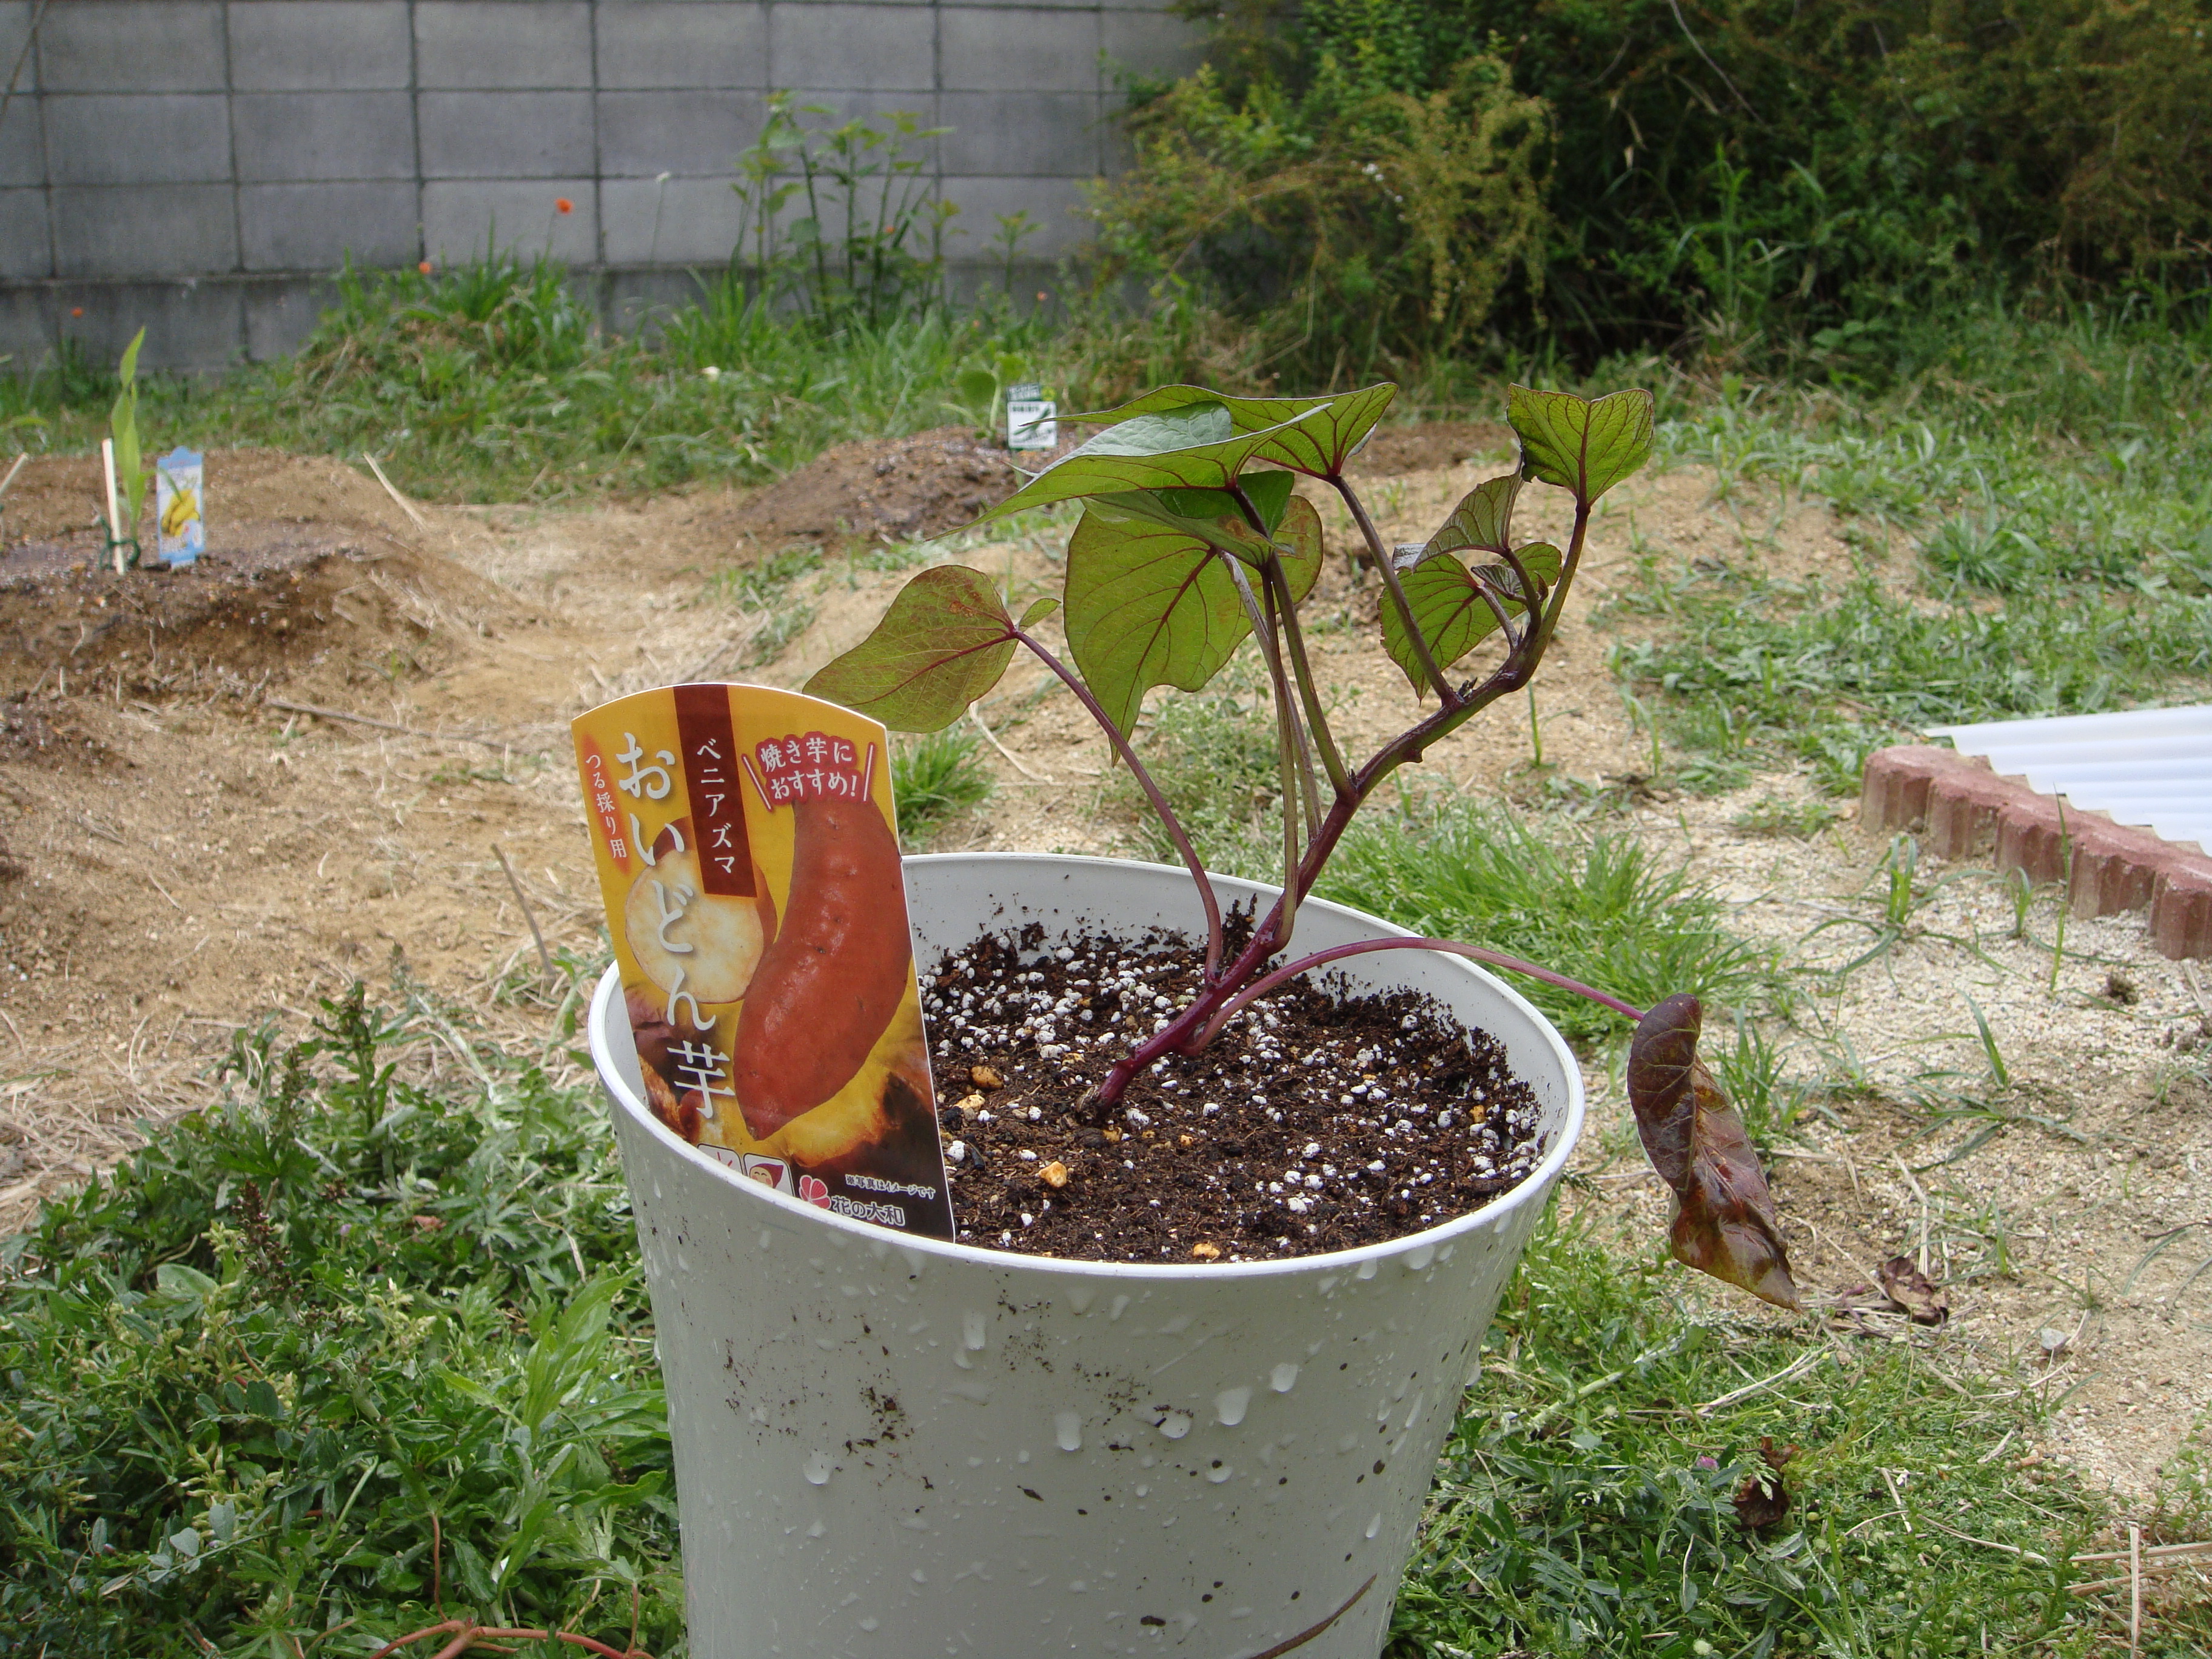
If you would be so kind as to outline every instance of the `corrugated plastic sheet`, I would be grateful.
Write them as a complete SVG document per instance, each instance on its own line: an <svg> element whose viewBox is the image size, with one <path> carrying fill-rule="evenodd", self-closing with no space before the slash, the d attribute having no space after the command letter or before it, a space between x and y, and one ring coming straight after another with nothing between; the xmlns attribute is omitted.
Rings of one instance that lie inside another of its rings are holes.
<svg viewBox="0 0 2212 1659"><path fill-rule="evenodd" d="M1961 753L1984 757L1999 776L2022 776L2039 793L2062 796L2071 807L2106 813L2118 823L2146 827L2166 841L2194 843L2212 853L2212 705L1930 728L1930 736L1947 737Z"/></svg>

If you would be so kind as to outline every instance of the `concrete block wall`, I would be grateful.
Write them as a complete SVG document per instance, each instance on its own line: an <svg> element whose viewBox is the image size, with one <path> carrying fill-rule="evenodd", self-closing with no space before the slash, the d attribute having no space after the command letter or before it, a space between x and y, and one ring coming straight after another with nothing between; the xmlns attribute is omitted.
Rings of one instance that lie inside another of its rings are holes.
<svg viewBox="0 0 2212 1659"><path fill-rule="evenodd" d="M1154 0L0 0L0 76L21 65L0 125L0 351L18 372L33 366L66 333L110 356L144 324L148 366L206 370L289 349L311 325L331 273L348 257L369 267L467 259L492 240L527 253L547 249L597 282L616 323L617 295L678 292L682 270L722 264L739 230L735 161L761 132L769 91L785 88L842 118L902 110L947 133L919 146L933 188L961 207L952 258L983 263L1000 215L1024 208L1041 227L1022 252L1050 261L1079 247L1083 185L1121 164L1115 72L1179 74L1198 61L1197 33Z"/></svg>

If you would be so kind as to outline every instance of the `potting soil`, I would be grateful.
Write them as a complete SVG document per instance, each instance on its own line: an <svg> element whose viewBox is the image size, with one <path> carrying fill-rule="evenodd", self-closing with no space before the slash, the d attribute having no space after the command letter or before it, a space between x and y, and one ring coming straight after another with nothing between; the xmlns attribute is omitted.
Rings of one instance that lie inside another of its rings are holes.
<svg viewBox="0 0 2212 1659"><path fill-rule="evenodd" d="M1544 1152L1538 1103L1489 1035L1468 1031L1432 998L1409 992L1334 999L1309 976L1238 1013L1203 1054L1165 1056L1139 1074L1109 1112L1085 1103L1112 1065L1188 1004L1199 987L1201 949L1180 934L1048 940L1034 927L1015 942L988 934L937 963L923 999L960 1240L977 1246L1078 1260L1205 1263L1278 1259L1354 1248L1424 1231L1475 1208L1526 1178Z"/></svg>

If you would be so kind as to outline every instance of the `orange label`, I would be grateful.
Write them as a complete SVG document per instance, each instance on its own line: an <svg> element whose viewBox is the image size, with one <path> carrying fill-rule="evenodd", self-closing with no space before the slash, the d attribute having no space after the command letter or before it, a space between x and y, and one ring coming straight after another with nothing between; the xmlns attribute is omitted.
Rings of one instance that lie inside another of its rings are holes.
<svg viewBox="0 0 2212 1659"><path fill-rule="evenodd" d="M718 683L664 688L605 703L573 723L587 819L648 1103L666 1125L691 1144L763 1183L839 1212L908 1231L952 1237L953 1224L908 929L884 728L862 715L793 692Z"/></svg>

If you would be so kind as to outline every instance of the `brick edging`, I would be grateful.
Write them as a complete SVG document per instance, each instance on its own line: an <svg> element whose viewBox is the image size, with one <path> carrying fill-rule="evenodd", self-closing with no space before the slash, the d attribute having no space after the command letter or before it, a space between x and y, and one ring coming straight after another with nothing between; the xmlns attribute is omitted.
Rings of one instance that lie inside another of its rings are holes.
<svg viewBox="0 0 2212 1659"><path fill-rule="evenodd" d="M1999 872L2018 868L2037 884L2067 880L2066 843L2070 838L2072 863L2069 896L2074 914L2087 917L2145 908L2152 943L2167 957L2212 957L2212 859L2164 840L2147 830L2118 825L2102 813L2063 812L2056 798L2033 791L2023 779L1998 777L1983 760L1931 745L1899 745L1870 755L1863 774L1860 823L1870 830L1904 829L1924 832L1929 850L1952 860L1992 857Z"/></svg>

